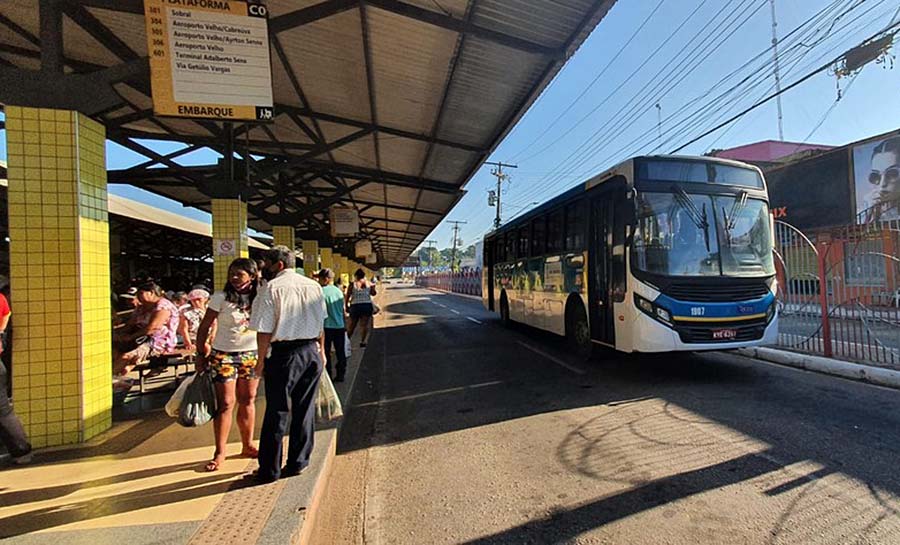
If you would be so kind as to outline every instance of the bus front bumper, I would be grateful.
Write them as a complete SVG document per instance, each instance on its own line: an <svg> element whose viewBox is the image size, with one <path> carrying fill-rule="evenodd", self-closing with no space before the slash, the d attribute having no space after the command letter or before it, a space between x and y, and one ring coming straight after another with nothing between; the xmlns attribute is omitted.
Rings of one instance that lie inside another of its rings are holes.
<svg viewBox="0 0 900 545"><path fill-rule="evenodd" d="M725 350L755 346L772 345L777 342L778 328L778 318L776 315L765 329L762 338L748 341L699 343L686 343L682 341L678 333L673 329L641 313L637 313L633 335L632 351L651 353L677 351L694 351Z"/></svg>

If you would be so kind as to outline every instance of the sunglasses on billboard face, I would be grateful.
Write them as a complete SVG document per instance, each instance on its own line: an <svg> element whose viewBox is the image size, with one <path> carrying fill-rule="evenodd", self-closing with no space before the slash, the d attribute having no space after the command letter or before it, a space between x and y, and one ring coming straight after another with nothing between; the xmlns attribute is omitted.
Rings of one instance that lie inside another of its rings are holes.
<svg viewBox="0 0 900 545"><path fill-rule="evenodd" d="M900 182L900 165L896 165L886 169L882 172L873 170L869 176L869 182L873 185L881 185L884 183L888 183L895 184Z"/></svg>

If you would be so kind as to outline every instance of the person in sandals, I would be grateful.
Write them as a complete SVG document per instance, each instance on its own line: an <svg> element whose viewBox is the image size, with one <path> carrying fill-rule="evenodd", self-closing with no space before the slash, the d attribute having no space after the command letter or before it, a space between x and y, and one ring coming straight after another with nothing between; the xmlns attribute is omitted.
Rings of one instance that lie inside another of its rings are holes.
<svg viewBox="0 0 900 545"><path fill-rule="evenodd" d="M198 348L196 372L210 371L215 382L218 401L218 412L214 418L215 451L213 458L206 466L206 471L216 471L224 463L233 410L237 403L237 422L243 446L241 456L255 459L259 453L253 442L255 419L255 402L259 379L255 369L258 363L256 333L249 328L252 303L257 293L258 271L255 261L245 258L237 258L229 265L228 280L222 291L215 292L209 300L207 309L198 329L196 344ZM214 323L216 327L210 351L207 339Z"/></svg>

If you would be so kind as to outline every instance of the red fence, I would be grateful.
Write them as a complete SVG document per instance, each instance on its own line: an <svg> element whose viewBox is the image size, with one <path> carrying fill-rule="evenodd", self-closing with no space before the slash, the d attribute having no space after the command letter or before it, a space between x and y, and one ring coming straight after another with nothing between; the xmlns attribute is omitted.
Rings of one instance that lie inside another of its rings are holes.
<svg viewBox="0 0 900 545"><path fill-rule="evenodd" d="M446 272L423 274L416 277L416 284L420 286L449 292L475 296L481 296L481 269L467 270L453 273L451 272Z"/></svg>
<svg viewBox="0 0 900 545"><path fill-rule="evenodd" d="M785 348L803 351L900 370L900 258L898 254L900 235L896 225L886 222L851 225L805 234L788 224L778 221L775 232L780 314L779 345Z"/></svg>

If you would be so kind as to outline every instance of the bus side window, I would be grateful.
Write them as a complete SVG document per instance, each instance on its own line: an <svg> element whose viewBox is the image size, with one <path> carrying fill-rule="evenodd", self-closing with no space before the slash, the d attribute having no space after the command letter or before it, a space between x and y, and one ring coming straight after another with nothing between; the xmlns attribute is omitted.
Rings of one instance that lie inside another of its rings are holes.
<svg viewBox="0 0 900 545"><path fill-rule="evenodd" d="M536 219L532 223L532 239L531 256L534 257L540 256L544 254L546 250L546 217L541 217Z"/></svg>
<svg viewBox="0 0 900 545"><path fill-rule="evenodd" d="M512 261L515 259L516 241L516 232L512 231L506 234L506 242L505 261Z"/></svg>
<svg viewBox="0 0 900 545"><path fill-rule="evenodd" d="M527 258L529 254L529 236L530 226L527 226L519 228L518 233L518 247L517 258Z"/></svg>
<svg viewBox="0 0 900 545"><path fill-rule="evenodd" d="M612 297L614 302L620 303L625 301L627 288L627 276L625 255L626 235L626 226L630 223L634 213L629 213L628 206L633 206L633 202L625 198L625 194L621 193L615 200L613 216L612 251L611 270L612 274L611 279Z"/></svg>
<svg viewBox="0 0 900 545"><path fill-rule="evenodd" d="M583 251L585 246L585 238L586 220L585 205L586 201L580 201L569 204L566 208L566 218L565 247L566 251L573 252Z"/></svg>
<svg viewBox="0 0 900 545"><path fill-rule="evenodd" d="M493 263L495 264L502 263L504 260L503 254L505 249L505 240L502 235L495 238L493 242L493 248L494 254Z"/></svg>
<svg viewBox="0 0 900 545"><path fill-rule="evenodd" d="M547 253L552 254L558 254L562 252L564 248L564 211L560 209L551 213L548 218L547 231Z"/></svg>

